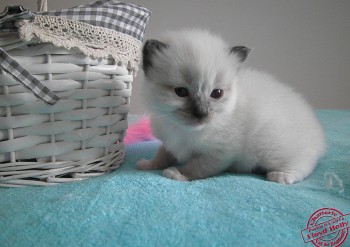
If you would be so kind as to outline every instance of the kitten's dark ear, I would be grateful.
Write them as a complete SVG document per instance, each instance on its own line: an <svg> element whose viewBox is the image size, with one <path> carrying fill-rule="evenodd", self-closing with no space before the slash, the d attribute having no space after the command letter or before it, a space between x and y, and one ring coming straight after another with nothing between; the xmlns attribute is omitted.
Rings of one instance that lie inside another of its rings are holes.
<svg viewBox="0 0 350 247"><path fill-rule="evenodd" d="M238 57L240 62L241 62L245 61L247 57L251 50L251 49L248 48L244 46L235 46L230 49L230 54L234 54Z"/></svg>
<svg viewBox="0 0 350 247"><path fill-rule="evenodd" d="M145 73L152 67L151 57L158 51L160 51L168 47L168 45L156 40L147 40L143 48L143 69Z"/></svg>

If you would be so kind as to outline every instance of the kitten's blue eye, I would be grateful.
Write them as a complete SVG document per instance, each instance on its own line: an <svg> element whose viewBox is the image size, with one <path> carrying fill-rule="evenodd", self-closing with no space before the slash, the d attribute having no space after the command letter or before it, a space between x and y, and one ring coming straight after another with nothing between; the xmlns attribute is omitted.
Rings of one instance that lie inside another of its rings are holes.
<svg viewBox="0 0 350 247"><path fill-rule="evenodd" d="M175 93L180 97L187 97L188 95L188 91L187 89L183 87L178 87L180 88L175 88Z"/></svg>
<svg viewBox="0 0 350 247"><path fill-rule="evenodd" d="M214 89L211 93L210 97L211 96L213 98L217 99L222 97L224 93L224 91L220 89Z"/></svg>

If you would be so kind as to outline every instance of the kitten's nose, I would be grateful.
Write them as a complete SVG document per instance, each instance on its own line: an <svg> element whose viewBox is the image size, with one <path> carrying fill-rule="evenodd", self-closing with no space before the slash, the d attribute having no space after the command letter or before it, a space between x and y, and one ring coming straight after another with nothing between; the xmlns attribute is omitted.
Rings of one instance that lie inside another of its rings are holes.
<svg viewBox="0 0 350 247"><path fill-rule="evenodd" d="M192 113L194 117L198 119L199 120L201 120L207 117L208 115L208 111L207 107L201 106L195 106L193 109Z"/></svg>

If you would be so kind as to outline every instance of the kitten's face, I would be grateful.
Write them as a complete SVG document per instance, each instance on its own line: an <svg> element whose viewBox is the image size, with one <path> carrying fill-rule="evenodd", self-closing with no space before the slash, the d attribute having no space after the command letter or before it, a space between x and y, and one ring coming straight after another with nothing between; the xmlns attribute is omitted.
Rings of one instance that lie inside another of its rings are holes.
<svg viewBox="0 0 350 247"><path fill-rule="evenodd" d="M146 91L151 110L160 117L166 117L177 125L195 128L200 128L211 122L216 118L233 108L235 103L236 97L235 83L238 66L237 59L230 55L230 49L223 45L221 40L217 40L211 37L207 44L190 35L186 35L181 38L178 36L163 43L153 40L146 43L143 52L143 66L147 80Z"/></svg>

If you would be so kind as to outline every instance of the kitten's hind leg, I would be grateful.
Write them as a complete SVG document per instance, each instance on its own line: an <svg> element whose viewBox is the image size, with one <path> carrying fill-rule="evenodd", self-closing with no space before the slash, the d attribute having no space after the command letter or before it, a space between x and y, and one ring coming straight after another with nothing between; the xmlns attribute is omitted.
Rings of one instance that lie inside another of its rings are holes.
<svg viewBox="0 0 350 247"><path fill-rule="evenodd" d="M282 167L278 167L274 169L268 169L270 170L267 174L267 180L274 182L276 182L282 184L292 184L300 181L304 179L311 174L314 169L316 165L317 161L313 160L307 160L309 161L298 162L294 162L284 166L282 169Z"/></svg>
<svg viewBox="0 0 350 247"><path fill-rule="evenodd" d="M153 160L145 160L145 159L138 161L136 167L141 170L159 170L167 168L167 167L175 165L177 161L176 160L172 154L165 149L163 145L159 147Z"/></svg>
<svg viewBox="0 0 350 247"><path fill-rule="evenodd" d="M286 172L272 171L274 172L271 172L267 173L267 180L271 181L272 182L276 182L282 184L292 184L296 182L296 178L293 174Z"/></svg>

